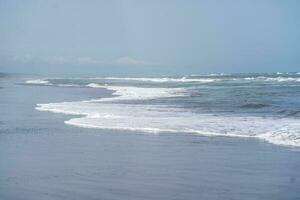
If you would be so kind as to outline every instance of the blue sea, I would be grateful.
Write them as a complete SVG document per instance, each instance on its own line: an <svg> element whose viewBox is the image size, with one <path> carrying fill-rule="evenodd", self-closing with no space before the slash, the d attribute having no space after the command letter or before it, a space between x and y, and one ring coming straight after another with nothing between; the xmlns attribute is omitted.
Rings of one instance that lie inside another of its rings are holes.
<svg viewBox="0 0 300 200"><path fill-rule="evenodd" d="M215 136L246 137L263 140L274 144L300 147L300 73L258 73L256 74L221 74L154 77L102 77L76 78L54 78L32 79L26 80L24 84L49 87L86 87L106 89L112 92L112 97L104 98L87 99L82 101L58 102L43 104L37 104L36 109L40 111L47 111L72 115L71 119L65 121L66 124L88 128L109 129L139 131L150 133L179 132Z"/></svg>

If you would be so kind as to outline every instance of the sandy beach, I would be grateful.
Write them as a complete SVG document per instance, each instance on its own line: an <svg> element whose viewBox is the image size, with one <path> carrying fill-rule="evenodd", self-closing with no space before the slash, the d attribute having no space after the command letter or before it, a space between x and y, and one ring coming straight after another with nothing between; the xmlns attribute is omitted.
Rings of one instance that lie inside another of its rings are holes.
<svg viewBox="0 0 300 200"><path fill-rule="evenodd" d="M28 200L53 199L181 199L205 199L209 200L222 199L299 199L300 177L300 151L296 148L275 145L256 139L224 137L209 137L184 133L175 133L153 134L138 132L104 130L80 128L64 124L70 117L66 115L55 113L41 112L34 109L37 103L60 102L96 98L103 96L107 97L112 93L104 89L84 88L65 88L22 85L17 79L9 79L2 83L0 91L0 107L1 112L0 125L0 199Z"/></svg>

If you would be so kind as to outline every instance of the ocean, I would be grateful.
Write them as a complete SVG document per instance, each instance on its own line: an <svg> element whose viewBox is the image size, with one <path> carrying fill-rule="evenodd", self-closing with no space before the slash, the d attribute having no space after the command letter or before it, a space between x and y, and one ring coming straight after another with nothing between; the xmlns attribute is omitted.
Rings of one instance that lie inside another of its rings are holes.
<svg viewBox="0 0 300 200"><path fill-rule="evenodd" d="M299 199L300 175L300 73L263 73L258 74L220 74L177 76L148 77L49 77L25 75L0 74L0 199L183 199Z"/></svg>
<svg viewBox="0 0 300 200"><path fill-rule="evenodd" d="M274 74L238 74L230 75L222 74L196 75L180 77L127 77L65 78L26 80L25 84L56 87L83 87L102 88L112 91L113 96L109 98L102 98L88 99L81 101L63 102L44 104L37 104L36 109L42 111L46 111L77 115L64 123L89 128L141 131L151 133L174 132L182 132L206 135L215 135L235 137L250 137L256 139L261 139L279 145L300 146L300 73L276 73Z"/></svg>

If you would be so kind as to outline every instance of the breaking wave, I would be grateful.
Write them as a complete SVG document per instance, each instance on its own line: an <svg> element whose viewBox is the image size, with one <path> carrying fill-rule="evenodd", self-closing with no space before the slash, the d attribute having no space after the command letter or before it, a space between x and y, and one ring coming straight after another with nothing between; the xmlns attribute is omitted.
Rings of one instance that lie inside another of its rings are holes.
<svg viewBox="0 0 300 200"><path fill-rule="evenodd" d="M239 83L244 82L248 83L249 82L284 83L296 83L300 82L300 77L298 73L291 74L276 73L275 75L269 76L258 75L254 76L248 75L249 76L225 75L215 75L213 74L204 76L200 76L192 75L194 76L174 77L150 77L152 78L146 77L103 77L83 79L81 78L71 78L65 79L61 78L37 79L29 80L25 81L26 84L35 85L47 85L65 87L70 87L83 86L88 85L88 87L94 87L92 82L96 81L95 84L108 82L115 81L133 83L139 82L147 84L147 83L166 84L201 84L220 84L226 82ZM89 82L85 85L66 83L57 83L58 80L63 81L69 80L68 82L72 81L79 82L83 80L89 80ZM94 86L100 87L95 85Z"/></svg>
<svg viewBox="0 0 300 200"><path fill-rule="evenodd" d="M87 86L95 88L103 88L114 91L113 93L114 97L110 98L105 98L97 100L92 100L95 101L108 101L127 100L144 100L151 99L164 98L175 97L184 96L186 91L182 88L145 88L135 87L115 86L104 86L94 83L92 83L87 85Z"/></svg>
<svg viewBox="0 0 300 200"><path fill-rule="evenodd" d="M40 79L36 79L34 80L28 80L25 82L26 84L41 85L51 85L51 83L47 80Z"/></svg>
<svg viewBox="0 0 300 200"><path fill-rule="evenodd" d="M152 99L181 97L185 95L185 90L181 88L146 88L118 86L104 86L94 83L89 83L88 87L109 89L114 91L113 97L84 101L42 104L38 104L36 109L42 111L47 111L75 115L80 115L80 117L76 117L64 122L71 125L88 128L111 129L137 131L153 133L174 132L179 133L181 132L215 136L245 137L262 139L274 144L294 146L300 146L300 124L298 119L290 118L279 118L252 116L237 116L195 113L191 110L168 105L130 104L125 102L129 100L138 100L140 101ZM266 105L254 104L246 104L245 107L256 108L261 107Z"/></svg>
<svg viewBox="0 0 300 200"><path fill-rule="evenodd" d="M117 77L105 77L99 79L114 80L118 80L135 81L152 82L162 83L171 82L184 82L182 83L191 82L196 82L207 83L217 81L217 79L207 78L190 78L186 77L178 78L131 78L127 77L123 78Z"/></svg>
<svg viewBox="0 0 300 200"><path fill-rule="evenodd" d="M110 129L129 130L142 131L154 133L169 132L179 132L194 133L206 135L213 135L237 137L249 137L260 138L275 144L284 145L300 146L300 123L295 119L278 119L255 117L237 117L206 115L195 114L182 109L177 109L168 107L118 104L102 104L95 102L66 102L64 103L38 104L36 109L42 111L48 111L67 114L80 115L83 117L73 118L65 122L67 124L89 128Z"/></svg>

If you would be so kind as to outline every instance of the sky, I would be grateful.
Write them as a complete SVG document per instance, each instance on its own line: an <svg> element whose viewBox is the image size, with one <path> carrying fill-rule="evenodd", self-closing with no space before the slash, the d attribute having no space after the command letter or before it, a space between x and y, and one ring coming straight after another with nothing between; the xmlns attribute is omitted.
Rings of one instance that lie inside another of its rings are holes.
<svg viewBox="0 0 300 200"><path fill-rule="evenodd" d="M177 75L217 73L269 72L277 72L300 71L300 0L185 0L97 0L0 0L0 72L8 72L56 75Z"/></svg>

